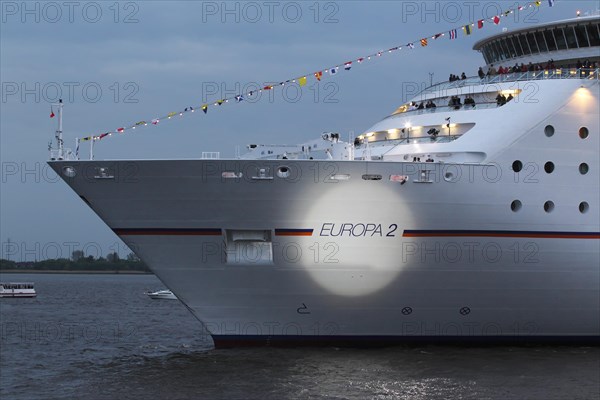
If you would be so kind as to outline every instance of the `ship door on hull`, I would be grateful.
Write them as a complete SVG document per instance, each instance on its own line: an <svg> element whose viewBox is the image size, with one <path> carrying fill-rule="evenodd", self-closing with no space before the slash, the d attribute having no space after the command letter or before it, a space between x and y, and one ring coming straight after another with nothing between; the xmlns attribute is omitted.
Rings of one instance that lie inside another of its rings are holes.
<svg viewBox="0 0 600 400"><path fill-rule="evenodd" d="M226 247L225 253L226 259L226 263L230 265L273 265L273 257L272 234L270 230L226 230L226 239L225 237Z"/></svg>

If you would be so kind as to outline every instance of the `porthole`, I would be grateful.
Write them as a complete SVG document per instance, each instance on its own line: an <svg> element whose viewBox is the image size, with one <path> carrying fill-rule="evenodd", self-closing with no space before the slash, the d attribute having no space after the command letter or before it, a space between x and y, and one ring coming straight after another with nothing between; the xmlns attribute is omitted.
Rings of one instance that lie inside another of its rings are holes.
<svg viewBox="0 0 600 400"><path fill-rule="evenodd" d="M77 173L75 169L76 168L74 168L70 166L66 166L64 167L63 168L63 174L68 177L71 178L75 177Z"/></svg>
<svg viewBox="0 0 600 400"><path fill-rule="evenodd" d="M551 125L547 125L544 130L545 134L547 137L551 137L553 136L555 132L555 128Z"/></svg>
<svg viewBox="0 0 600 400"><path fill-rule="evenodd" d="M546 162L544 166L544 169L546 173L550 174L554 171L555 167L554 163L550 162Z"/></svg>
<svg viewBox="0 0 600 400"><path fill-rule="evenodd" d="M587 127L581 127L579 130L579 137L582 139L586 139L589 135L589 131Z"/></svg>
<svg viewBox="0 0 600 400"><path fill-rule="evenodd" d="M546 201L544 204L544 211L548 213L551 213L554 209L555 206L553 202L551 201Z"/></svg>
<svg viewBox="0 0 600 400"><path fill-rule="evenodd" d="M579 205L579 210L581 214L584 214L588 212L589 208L589 204L586 202L581 202Z"/></svg>
<svg viewBox="0 0 600 400"><path fill-rule="evenodd" d="M584 163L582 163L581 165L580 163L579 170L580 174L585 175L589 172L589 168L588 164Z"/></svg>
<svg viewBox="0 0 600 400"><path fill-rule="evenodd" d="M285 166L281 166L280 168L279 166L277 173L278 177L283 178L288 178L290 175L290 171L289 167Z"/></svg>
<svg viewBox="0 0 600 400"><path fill-rule="evenodd" d="M513 162L512 167L513 171L516 172L520 172L522 170L523 166L522 162L518 160L517 160Z"/></svg>
<svg viewBox="0 0 600 400"><path fill-rule="evenodd" d="M514 200L511 204L511 210L514 212L518 212L522 207L522 202L518 200Z"/></svg>

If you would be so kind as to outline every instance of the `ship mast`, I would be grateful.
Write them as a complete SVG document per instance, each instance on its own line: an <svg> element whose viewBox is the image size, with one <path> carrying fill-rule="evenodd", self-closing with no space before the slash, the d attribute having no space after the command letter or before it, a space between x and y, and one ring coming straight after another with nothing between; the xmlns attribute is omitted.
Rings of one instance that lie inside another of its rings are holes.
<svg viewBox="0 0 600 400"><path fill-rule="evenodd" d="M63 133L62 119L63 113L63 104L62 99L59 99L58 103L51 105L57 107L58 119L58 126L55 132L55 137L57 145L56 151L50 144L50 156L51 160L62 160L65 158L64 143L62 135Z"/></svg>
<svg viewBox="0 0 600 400"><path fill-rule="evenodd" d="M63 131L62 126L62 112L63 106L62 99L59 99L59 103L57 104L58 108L58 128L55 134L55 137L57 141L58 149L58 159L63 161L64 157L64 144L62 136Z"/></svg>

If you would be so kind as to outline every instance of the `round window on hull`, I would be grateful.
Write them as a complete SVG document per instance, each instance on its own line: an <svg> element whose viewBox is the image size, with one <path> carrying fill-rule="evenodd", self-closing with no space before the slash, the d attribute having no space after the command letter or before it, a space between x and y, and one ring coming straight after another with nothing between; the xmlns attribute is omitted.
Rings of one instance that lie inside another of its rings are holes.
<svg viewBox="0 0 600 400"><path fill-rule="evenodd" d="M522 170L523 166L522 162L519 160L517 160L513 162L512 167L513 171L518 173L519 172Z"/></svg>
<svg viewBox="0 0 600 400"><path fill-rule="evenodd" d="M280 168L279 166L277 173L278 177L283 178L285 178L284 179L289 177L291 173L289 167L285 166L281 166Z"/></svg>
<svg viewBox="0 0 600 400"><path fill-rule="evenodd" d="M514 200L511 204L511 210L514 212L518 212L522 207L522 202L518 200Z"/></svg>

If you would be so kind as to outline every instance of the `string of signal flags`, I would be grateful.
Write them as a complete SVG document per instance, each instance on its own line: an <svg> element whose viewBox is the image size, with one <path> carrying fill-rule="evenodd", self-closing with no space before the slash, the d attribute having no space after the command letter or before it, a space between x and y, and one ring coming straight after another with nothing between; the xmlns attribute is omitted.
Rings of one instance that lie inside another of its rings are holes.
<svg viewBox="0 0 600 400"><path fill-rule="evenodd" d="M335 76L343 70L348 72L354 67L389 54L406 49L412 50L418 47L427 47L433 42L447 36L452 40L458 39L461 30L463 37L468 36L490 24L499 25L502 18L507 17L511 14L542 5L543 1L534 1L508 9L502 13L489 18L481 19L442 33L437 33L433 35L415 40L404 45L397 46L368 55L308 74L303 75L274 84L267 85L262 88L212 102L196 106L189 106L180 111L172 111L163 116L147 120L142 120L127 126L120 127L114 130L95 135L91 135L77 139L77 143L89 141L98 141L113 135L118 135L150 125L158 125L163 122L178 118L190 113L201 112L207 114L211 108L220 107L231 102L239 103L243 101L245 97L271 90L290 84L296 84L301 87L306 86L310 79L319 82L326 76ZM554 6L554 0L548 0L548 7ZM55 115L51 107L51 119ZM76 148L78 154L79 146Z"/></svg>

